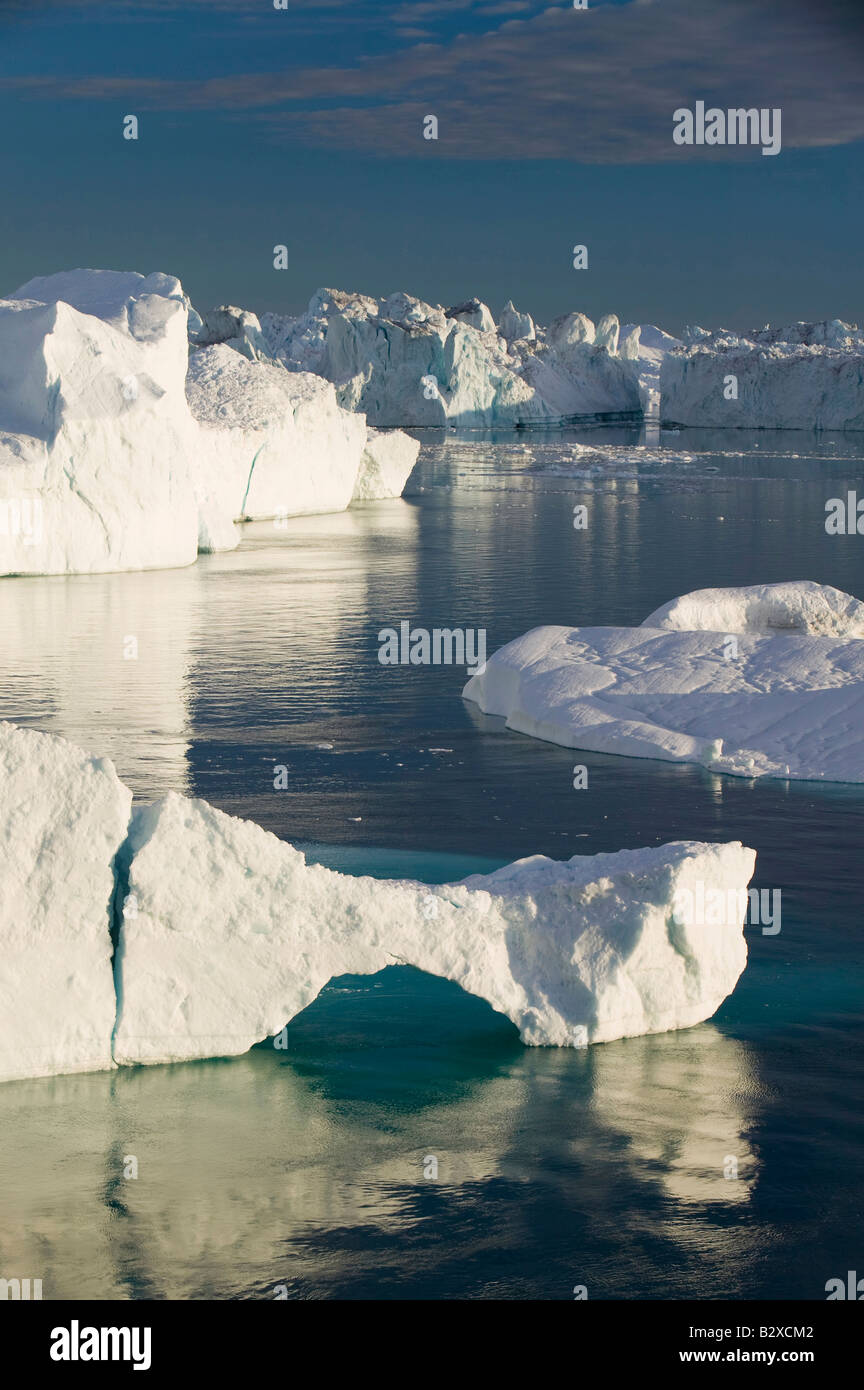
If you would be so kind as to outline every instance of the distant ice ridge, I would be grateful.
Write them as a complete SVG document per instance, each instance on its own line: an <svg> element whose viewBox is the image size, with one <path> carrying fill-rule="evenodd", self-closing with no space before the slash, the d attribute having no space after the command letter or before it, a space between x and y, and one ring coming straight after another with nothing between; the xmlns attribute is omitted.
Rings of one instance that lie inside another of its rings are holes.
<svg viewBox="0 0 864 1390"><path fill-rule="evenodd" d="M486 713L505 717L510 728L563 746L600 752L699 764L714 771L737 775L864 783L864 604L846 593L807 580L780 584L696 591L661 607L638 627L537 628L498 650L463 690Z"/></svg>
<svg viewBox="0 0 864 1390"><path fill-rule="evenodd" d="M400 292L381 300L360 294L320 288L312 298L306 314L294 319L265 312L260 326L271 355L293 371L313 371L334 383L341 406L364 412L371 424L381 426L488 426L557 425L569 420L640 419L641 405L637 376L629 363L617 355L618 319L608 314L597 327L582 314L565 315L547 330L537 329L531 317L507 303L497 328L490 309L477 298L445 309Z"/></svg>
<svg viewBox="0 0 864 1390"><path fill-rule="evenodd" d="M727 330L710 331L696 326L685 331L685 344L664 356L660 379L662 422L673 425L802 429L864 429L864 330L839 320L758 329L739 336Z"/></svg>
<svg viewBox="0 0 864 1390"><path fill-rule="evenodd" d="M340 409L332 386L316 376L288 373L265 358L254 316L227 307L203 318L191 311L179 281L163 274L78 270L32 280L0 303L0 575L83 573L182 566L192 563L199 551L229 549L237 544L236 519L342 509L357 498L400 494L416 459L420 445L404 435L382 447L379 434L368 435L363 418ZM193 338L206 345L189 349L190 326Z"/></svg>
<svg viewBox="0 0 864 1390"><path fill-rule="evenodd" d="M5 723L0 732L0 1079L237 1054L282 1029L335 975L376 972L391 963L408 964L455 981L515 1022L525 1044L573 1046L689 1026L710 1017L733 988L746 962L743 920L755 854L739 844L680 843L558 862L538 856L448 886L350 877L306 862L303 853L254 824L175 794L130 812L131 796L107 759L93 759L64 740ZM721 895L723 926L710 913L681 923L676 906L687 892ZM112 931L116 950L111 978Z"/></svg>

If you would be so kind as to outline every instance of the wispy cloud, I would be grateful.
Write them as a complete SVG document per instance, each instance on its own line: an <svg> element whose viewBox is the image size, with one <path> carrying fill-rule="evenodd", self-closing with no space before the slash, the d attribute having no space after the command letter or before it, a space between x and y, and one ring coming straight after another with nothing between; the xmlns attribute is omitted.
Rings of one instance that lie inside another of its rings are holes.
<svg viewBox="0 0 864 1390"><path fill-rule="evenodd" d="M33 97L72 100L122 100L143 109L240 113L262 125L273 138L372 155L470 159L557 158L589 163L652 162L700 157L749 158L752 152L739 149L689 150L671 143L672 111L700 99L718 106L782 107L784 146L825 146L864 140L864 19L857 0L785 0L633 0L619 4L590 3L586 12L560 5L540 11L528 0L421 0L393 5L389 18L401 47L342 66L312 66L227 74L195 82L98 74L57 79L23 75L0 80ZM473 20L474 32L415 41L411 27L428 34L446 12L456 23L460 12ZM440 140L422 141L422 117L429 112L439 116ZM334 9L346 0L298 0L297 9ZM206 0L240 14L246 7L241 0ZM140 0L145 7L158 8L161 0Z"/></svg>

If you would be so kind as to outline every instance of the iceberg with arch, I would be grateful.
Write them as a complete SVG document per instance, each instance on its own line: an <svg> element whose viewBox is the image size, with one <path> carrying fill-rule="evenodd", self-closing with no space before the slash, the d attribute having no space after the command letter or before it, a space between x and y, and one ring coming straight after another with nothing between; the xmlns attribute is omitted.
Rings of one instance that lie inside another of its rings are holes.
<svg viewBox="0 0 864 1390"><path fill-rule="evenodd" d="M237 1054L278 1032L336 976L405 963L456 982L512 1020L526 1045L575 1046L690 1026L710 1017L732 990L746 962L743 920L756 853L738 844L685 842L556 861L538 855L446 886L349 876L306 862L303 853L257 825L177 794L130 809L131 796L107 759L93 758L63 739L5 723L0 730L0 1080ZM740 917L726 916L723 925L678 920L675 901L708 888L742 905Z"/></svg>
<svg viewBox="0 0 864 1390"><path fill-rule="evenodd" d="M845 592L807 580L781 583L694 591L662 606L636 627L538 627L501 648L465 686L462 695L488 714L504 716L510 729L568 747L628 756L699 764L711 770L740 776L864 783L864 604Z"/></svg>

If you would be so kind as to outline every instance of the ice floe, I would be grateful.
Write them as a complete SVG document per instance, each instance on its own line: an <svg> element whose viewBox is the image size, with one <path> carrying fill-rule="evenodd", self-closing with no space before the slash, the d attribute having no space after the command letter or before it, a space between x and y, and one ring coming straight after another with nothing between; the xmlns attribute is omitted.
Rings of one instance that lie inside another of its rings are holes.
<svg viewBox="0 0 864 1390"><path fill-rule="evenodd" d="M861 602L835 589L803 580L782 584L698 591L666 604L637 627L539 627L501 648L466 685L463 694L488 714L503 716L510 728L563 746L630 756L700 764L715 771L750 777L762 776L855 783L864 782L864 613Z"/></svg>

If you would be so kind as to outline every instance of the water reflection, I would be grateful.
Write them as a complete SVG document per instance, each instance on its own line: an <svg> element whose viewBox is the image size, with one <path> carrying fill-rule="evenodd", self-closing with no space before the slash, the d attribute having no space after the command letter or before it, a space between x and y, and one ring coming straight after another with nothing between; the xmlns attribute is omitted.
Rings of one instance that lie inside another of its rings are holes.
<svg viewBox="0 0 864 1390"><path fill-rule="evenodd" d="M628 1246L609 1247L609 1232L629 1221L642 1242L640 1279L653 1274L673 1286L684 1248L724 1264L726 1278L747 1252L712 1215L717 1203L747 1203L755 1167L742 1134L753 1100L742 1046L711 1027L575 1052L521 1048L503 1019L440 981L435 1005L447 1004L449 1018L438 1025L416 982L389 984L383 976L368 982L344 981L291 1029L296 1056L262 1048L243 1058L13 1084L0 1089L2 1267L43 1278L45 1298L272 1298L279 1283L300 1297L359 1296L404 1287L410 1296L434 1286L442 1296L488 1295L516 1245L526 1250L521 1270L512 1269L503 1281L515 1296L569 1297L572 1281L586 1282L595 1296L628 1296ZM742 1162L738 1181L723 1179L723 1158L733 1152ZM399 1003L419 1007L425 1025L420 1039ZM542 1262L533 1249L554 1226L557 1232ZM138 1179L123 1176L130 1155L138 1159ZM423 1177L427 1158L438 1161L437 1180Z"/></svg>

